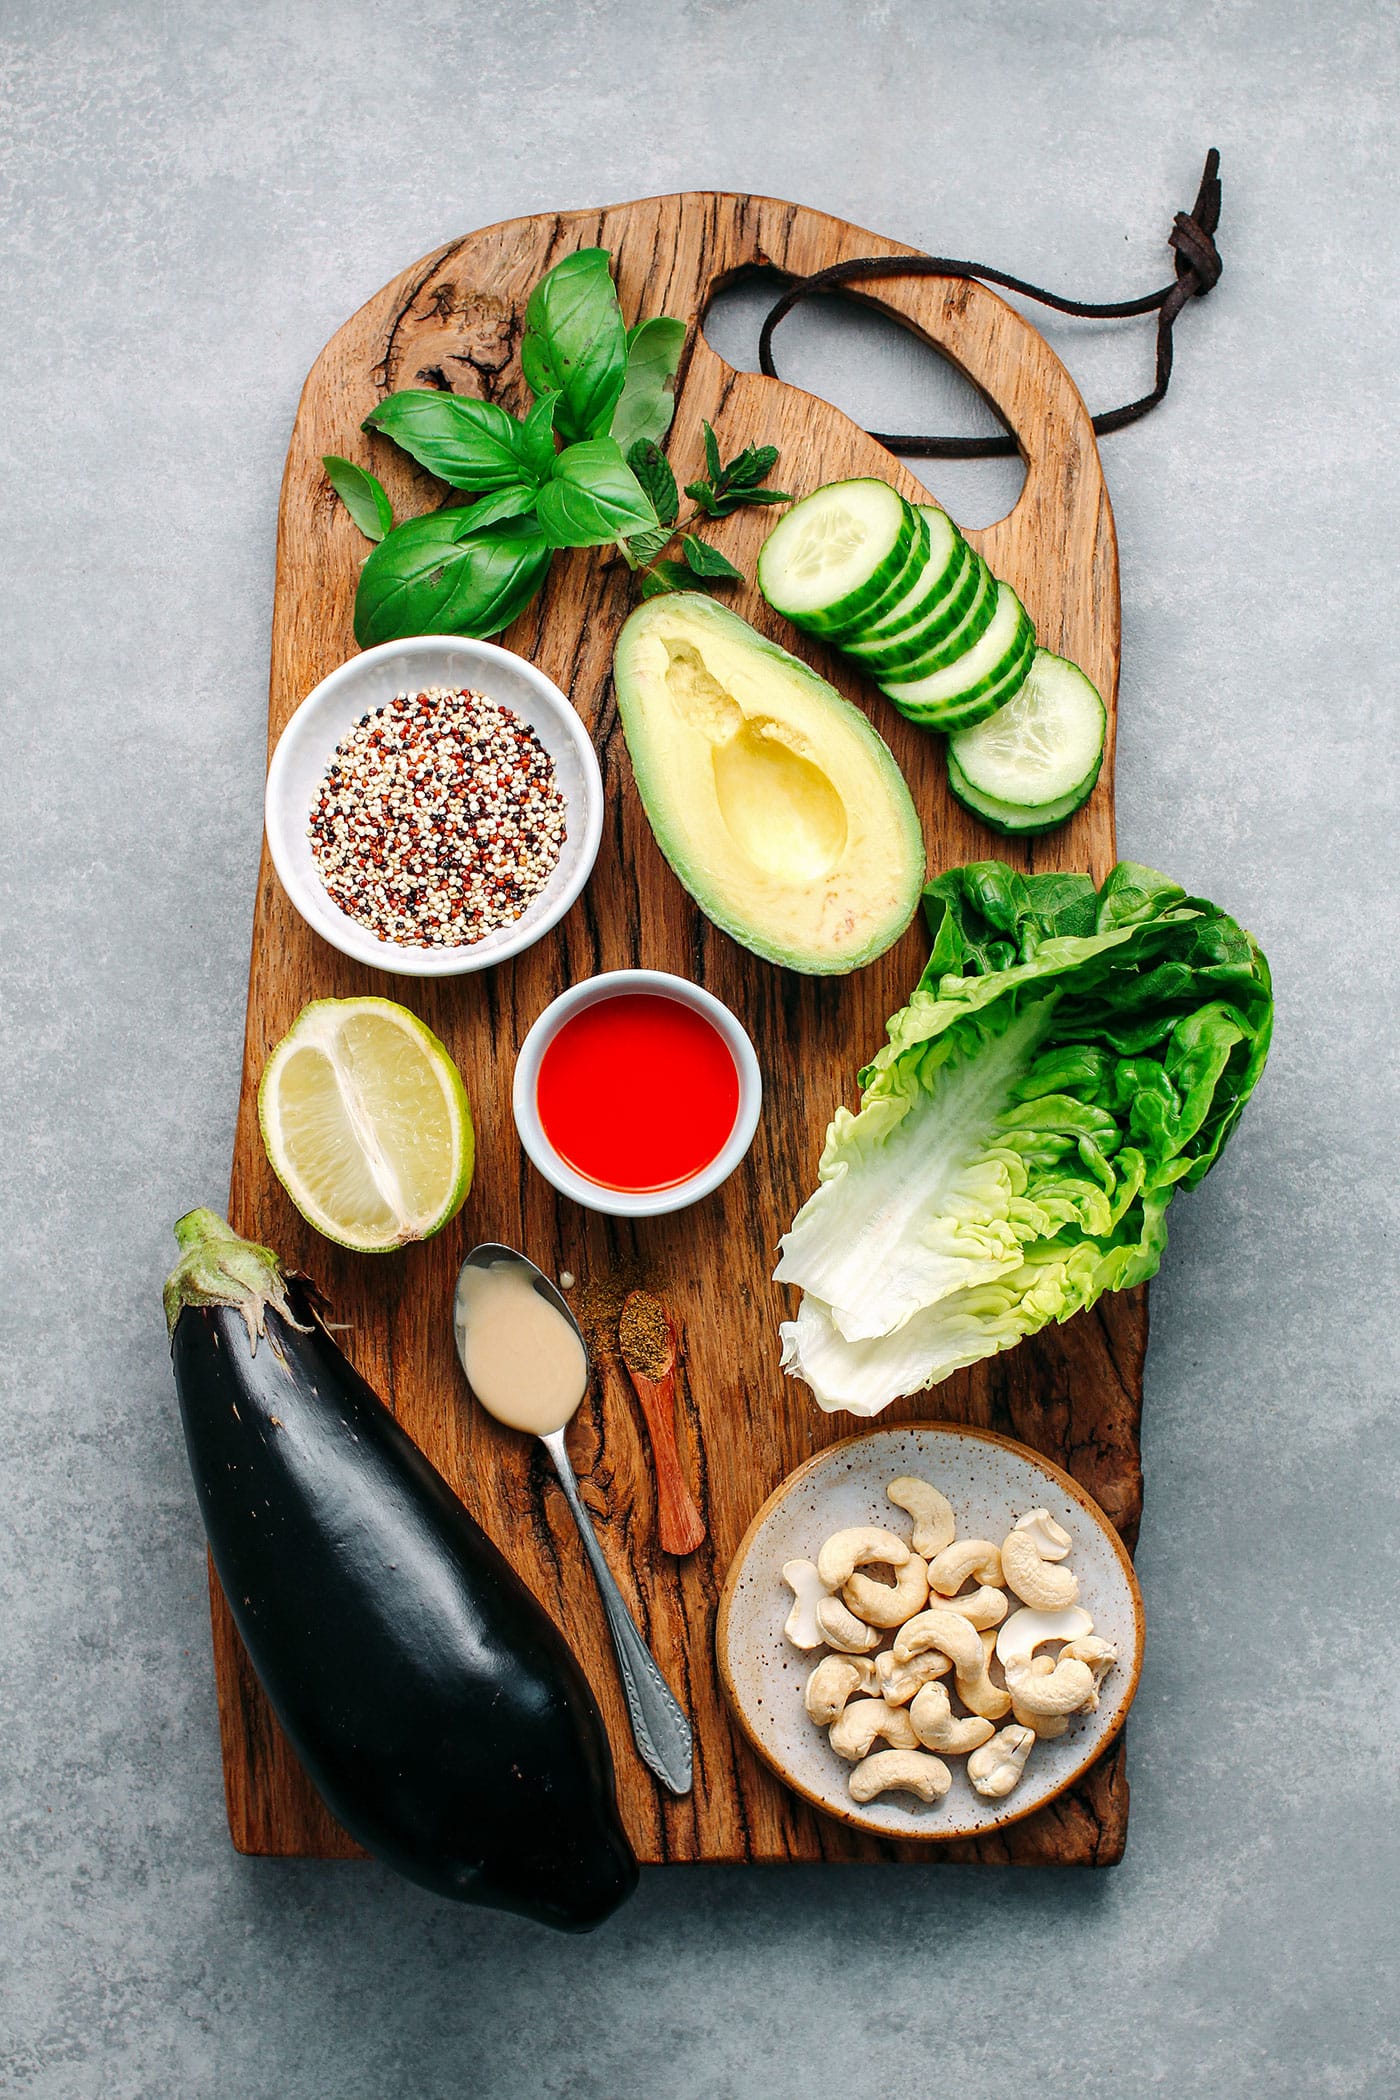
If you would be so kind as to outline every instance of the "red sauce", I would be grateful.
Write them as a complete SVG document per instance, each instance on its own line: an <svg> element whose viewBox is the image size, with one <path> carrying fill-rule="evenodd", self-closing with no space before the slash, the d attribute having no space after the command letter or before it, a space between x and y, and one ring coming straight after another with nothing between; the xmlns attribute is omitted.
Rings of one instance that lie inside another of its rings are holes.
<svg viewBox="0 0 1400 2100"><path fill-rule="evenodd" d="M733 1131L739 1104L739 1073L725 1039L706 1017L675 999L648 993L620 993L575 1011L551 1040L542 1059L535 1093L543 1130L558 1154L580 1175L605 1187L634 1192L669 1189L698 1173L718 1156Z"/></svg>

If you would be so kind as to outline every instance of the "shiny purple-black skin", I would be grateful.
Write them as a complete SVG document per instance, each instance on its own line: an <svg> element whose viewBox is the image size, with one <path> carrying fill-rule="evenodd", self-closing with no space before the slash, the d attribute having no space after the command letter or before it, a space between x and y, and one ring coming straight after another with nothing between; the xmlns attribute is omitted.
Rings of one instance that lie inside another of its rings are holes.
<svg viewBox="0 0 1400 2100"><path fill-rule="evenodd" d="M255 1352L243 1314L232 1306L183 1306L173 1334L172 1353L188 1452L216 1569L256 1672L290 1740L332 1813L362 1846L400 1873L443 1896L511 1911L564 1930L591 1930L635 1889L639 1869L618 1817L611 1755L599 1710L580 1667L553 1623L453 1493L315 1319L305 1286L291 1279L287 1290L301 1333L269 1305Z"/></svg>

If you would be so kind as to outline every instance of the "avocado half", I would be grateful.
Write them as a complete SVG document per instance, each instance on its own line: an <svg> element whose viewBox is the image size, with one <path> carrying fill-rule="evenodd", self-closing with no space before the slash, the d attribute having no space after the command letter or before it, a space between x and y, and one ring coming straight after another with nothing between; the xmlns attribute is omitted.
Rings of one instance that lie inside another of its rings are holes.
<svg viewBox="0 0 1400 2100"><path fill-rule="evenodd" d="M614 657L617 700L639 793L661 850L684 887L714 924L763 958L806 974L842 974L861 967L885 951L910 924L925 880L926 858L921 828L907 785L889 749L864 715L813 670L709 597L679 592L645 601L624 624Z"/></svg>

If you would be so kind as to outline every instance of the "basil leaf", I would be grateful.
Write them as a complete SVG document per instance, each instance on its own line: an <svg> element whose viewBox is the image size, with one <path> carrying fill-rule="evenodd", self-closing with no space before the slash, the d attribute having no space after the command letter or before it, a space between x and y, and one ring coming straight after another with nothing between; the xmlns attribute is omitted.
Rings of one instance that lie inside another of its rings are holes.
<svg viewBox="0 0 1400 2100"><path fill-rule="evenodd" d="M593 247L568 256L536 284L527 305L520 359L525 377L536 396L557 390L561 395L555 426L566 444L595 437L607 431L626 379L627 341L606 250Z"/></svg>
<svg viewBox="0 0 1400 2100"><path fill-rule="evenodd" d="M561 548L606 544L655 527L659 521L651 502L612 438L600 438L572 445L556 457L554 477L540 488L537 499L538 521L551 545Z"/></svg>
<svg viewBox="0 0 1400 2100"><path fill-rule="evenodd" d="M763 481L776 464L779 456L777 448L770 445L761 447L748 446L725 470L724 480L728 490L754 486Z"/></svg>
<svg viewBox="0 0 1400 2100"><path fill-rule="evenodd" d="M709 422L703 422L702 427L705 453L710 483L717 485L721 481L722 470L719 450L715 434Z"/></svg>
<svg viewBox="0 0 1400 2100"><path fill-rule="evenodd" d="M675 525L679 510L679 498L674 474L658 443L652 440L640 440L627 449L627 461L653 504L662 525Z"/></svg>
<svg viewBox="0 0 1400 2100"><path fill-rule="evenodd" d="M690 589L693 580L684 563L666 560L657 562L643 578L641 593L644 600L677 590Z"/></svg>
<svg viewBox="0 0 1400 2100"><path fill-rule="evenodd" d="M346 459L333 455L323 456L322 463L330 483L356 525L366 537L377 543L393 528L392 506L387 493L373 474Z"/></svg>
<svg viewBox="0 0 1400 2100"><path fill-rule="evenodd" d="M495 492L481 496L459 514L465 521L464 532L474 533L502 520L520 516L534 508L538 494L537 484L520 482Z"/></svg>
<svg viewBox="0 0 1400 2100"><path fill-rule="evenodd" d="M408 389L391 395L366 418L363 428L381 431L437 477L452 486L469 491L490 491L531 476L523 445L523 427L501 407L488 402L429 389Z"/></svg>
<svg viewBox="0 0 1400 2100"><path fill-rule="evenodd" d="M612 419L611 433L626 454L638 440L659 441L669 429L676 407L671 385L687 333L683 321L664 315L642 322L628 333L625 382Z"/></svg>
<svg viewBox="0 0 1400 2100"><path fill-rule="evenodd" d="M361 647L427 633L455 633L480 637L500 631L523 610L545 579L552 553L534 518L506 520L487 532L470 532L471 511L456 508L431 513L401 523L372 551L361 572L355 605L355 636Z"/></svg>
<svg viewBox="0 0 1400 2100"><path fill-rule="evenodd" d="M730 581L743 579L743 572L718 550L690 534L685 534L681 543L686 565L695 576Z"/></svg>
<svg viewBox="0 0 1400 2100"><path fill-rule="evenodd" d="M545 393L535 402L524 418L521 428L521 444L526 463L537 481L544 481L552 474L556 455L554 424L560 397L559 392Z"/></svg>

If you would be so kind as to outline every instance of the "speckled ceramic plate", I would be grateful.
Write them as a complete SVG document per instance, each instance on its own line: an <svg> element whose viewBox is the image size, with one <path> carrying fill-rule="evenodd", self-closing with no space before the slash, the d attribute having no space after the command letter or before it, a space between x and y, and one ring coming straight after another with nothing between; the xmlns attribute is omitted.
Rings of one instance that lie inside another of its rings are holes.
<svg viewBox="0 0 1400 2100"><path fill-rule="evenodd" d="M990 1432L949 1424L921 1424L861 1434L823 1450L792 1473L759 1510L735 1555L722 1592L716 1634L719 1669L730 1704L755 1749L791 1788L841 1821L882 1836L903 1839L965 1838L1020 1819L1066 1790L1121 1729L1138 1684L1143 1648L1142 1599L1125 1546L1105 1515L1068 1474L1026 1447ZM909 1793L892 1793L860 1806L848 1793L848 1767L804 1713L802 1693L808 1675L826 1649L803 1654L788 1643L782 1630L793 1599L779 1572L790 1558L813 1558L831 1532L858 1523L882 1524L908 1537L909 1520L886 1500L886 1485L904 1473L929 1479L948 1497L957 1516L958 1536L1002 1539L1020 1514L1044 1506L1075 1540L1068 1562L1079 1578L1081 1604L1092 1614L1095 1633L1117 1644L1119 1659L1102 1686L1097 1712L1072 1718L1067 1735L1036 1744L1017 1789L1002 1801L983 1800L967 1782L964 1758L948 1758L954 1785L941 1802L925 1805Z"/></svg>

